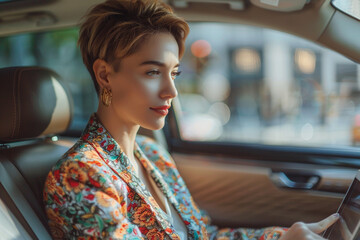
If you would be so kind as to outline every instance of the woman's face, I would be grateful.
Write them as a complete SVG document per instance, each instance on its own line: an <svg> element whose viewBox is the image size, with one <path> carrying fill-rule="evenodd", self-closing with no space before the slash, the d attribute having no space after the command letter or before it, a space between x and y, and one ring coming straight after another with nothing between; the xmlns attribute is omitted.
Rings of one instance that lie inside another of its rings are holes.
<svg viewBox="0 0 360 240"><path fill-rule="evenodd" d="M122 59L120 65L118 72L112 70L108 76L111 91L113 96L111 105L109 106L121 124L125 124L129 126L138 125L148 129L154 130L162 128L164 124L165 117L171 104L172 99L177 96L177 91L174 84L174 80L178 74L179 61L178 56L179 52L178 45L174 37L169 33L159 33L152 36L146 41L141 46L136 53Z"/></svg>

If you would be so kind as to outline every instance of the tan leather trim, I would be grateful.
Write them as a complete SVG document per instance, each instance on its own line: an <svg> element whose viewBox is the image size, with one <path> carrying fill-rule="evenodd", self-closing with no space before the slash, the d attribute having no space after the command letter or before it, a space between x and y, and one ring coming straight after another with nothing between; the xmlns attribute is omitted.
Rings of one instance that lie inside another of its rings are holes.
<svg viewBox="0 0 360 240"><path fill-rule="evenodd" d="M319 42L327 47L339 52L340 52L351 59L360 62L360 46L359 42L360 36L360 22L357 20L339 11L336 11L326 29L319 39Z"/></svg>
<svg viewBox="0 0 360 240"><path fill-rule="evenodd" d="M42 135L46 135L50 133L65 131L67 128L69 124L71 117L70 113L71 113L70 103L65 91L58 81L53 77L51 77L52 82L54 89L56 97L56 105L52 114L52 116L50 122L48 126L41 134Z"/></svg>

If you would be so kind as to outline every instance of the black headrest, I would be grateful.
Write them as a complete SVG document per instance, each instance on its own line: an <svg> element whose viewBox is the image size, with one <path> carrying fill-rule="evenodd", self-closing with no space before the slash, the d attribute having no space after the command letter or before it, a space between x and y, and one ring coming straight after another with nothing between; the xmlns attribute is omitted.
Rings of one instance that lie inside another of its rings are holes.
<svg viewBox="0 0 360 240"><path fill-rule="evenodd" d="M40 67L13 67L9 68L4 68L0 69L0 142L21 140L35 138L41 136L56 134L66 130L71 122L73 105L70 93L61 80L60 76L53 71Z"/></svg>

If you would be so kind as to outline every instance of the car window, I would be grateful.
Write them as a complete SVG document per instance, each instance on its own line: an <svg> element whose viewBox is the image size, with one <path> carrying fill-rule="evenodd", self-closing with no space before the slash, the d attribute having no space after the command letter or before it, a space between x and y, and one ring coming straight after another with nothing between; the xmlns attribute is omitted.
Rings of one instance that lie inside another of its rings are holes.
<svg viewBox="0 0 360 240"><path fill-rule="evenodd" d="M237 24L215 23L190 23L191 31L187 41L187 48L181 63L182 74L176 80L182 112L178 114L181 137L185 140L208 141L226 141L280 145L311 146L356 146L360 141L360 65L336 53L313 43L294 36L272 30ZM96 110L97 99L91 78L82 61L81 55L77 46L78 28L47 32L29 33L0 38L0 67L37 65L50 68L60 74L71 91L74 101L74 117L69 131L79 132L83 129L91 113Z"/></svg>
<svg viewBox="0 0 360 240"><path fill-rule="evenodd" d="M87 70L82 61L80 51L77 46L78 32L78 28L72 28L74 29L58 30L49 32L29 33L0 38L0 67L25 66L40 66L47 67L57 72L63 79L72 93L74 105L74 115L72 123L70 127L70 131L80 132L85 126L91 113L95 111L97 103L96 93L93 86L90 75Z"/></svg>
<svg viewBox="0 0 360 240"><path fill-rule="evenodd" d="M279 145L306 146L354 146L360 143L360 65L336 53L313 43L291 35L272 30L236 24L216 23L192 23L186 51L181 66L182 74L176 81L182 113L177 115L183 140L210 141L225 141Z"/></svg>

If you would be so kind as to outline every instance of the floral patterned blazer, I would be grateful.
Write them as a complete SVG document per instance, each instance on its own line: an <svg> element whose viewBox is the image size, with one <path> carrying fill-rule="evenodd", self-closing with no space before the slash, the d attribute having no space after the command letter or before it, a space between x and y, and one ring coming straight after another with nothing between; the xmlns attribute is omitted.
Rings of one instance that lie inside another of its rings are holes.
<svg viewBox="0 0 360 240"><path fill-rule="evenodd" d="M168 215L164 213L140 179L136 176L134 167L115 141L93 114L81 138L56 164L49 173L45 184L43 197L51 234L56 239L180 239L170 222ZM223 229L219 230L213 226L209 226L209 217L199 210L169 154L151 139L139 136L136 141L135 155L179 214L187 229L188 239L248 239L269 240L278 239L285 230L281 228L274 227L262 229Z"/></svg>

